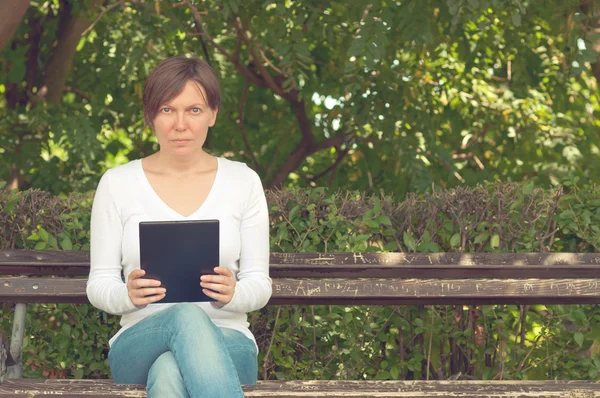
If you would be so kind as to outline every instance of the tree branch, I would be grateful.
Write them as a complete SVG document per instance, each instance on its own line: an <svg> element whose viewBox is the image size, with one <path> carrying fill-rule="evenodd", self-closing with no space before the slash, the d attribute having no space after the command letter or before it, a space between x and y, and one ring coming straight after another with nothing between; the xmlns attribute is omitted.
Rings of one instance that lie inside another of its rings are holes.
<svg viewBox="0 0 600 398"><path fill-rule="evenodd" d="M87 94L78 89L75 88L70 86L65 86L65 91L74 93L80 97L89 101L91 101L91 97Z"/></svg>
<svg viewBox="0 0 600 398"><path fill-rule="evenodd" d="M236 21L235 27L238 32L238 34L246 44L255 64L259 70L260 74L265 80L268 88L269 88L276 94L289 100L283 90L275 81L268 71L267 71L261 58L257 53L254 46L247 37L246 33L241 25L239 18Z"/></svg>
<svg viewBox="0 0 600 398"><path fill-rule="evenodd" d="M323 171L309 179L314 182L316 181L333 170L333 174L335 174L336 169L347 154L350 150L347 148L341 151L338 147L337 155L335 160L334 163L327 168ZM331 177L328 182L328 186L330 186L332 181Z"/></svg>
<svg viewBox="0 0 600 398"><path fill-rule="evenodd" d="M239 118L238 123L242 136L243 140L255 166L256 167L264 171L264 167L260 164L256 158L247 138L244 124L245 112L245 106L247 99L249 91L249 83L247 79L246 81L240 102L239 109Z"/></svg>
<svg viewBox="0 0 600 398"><path fill-rule="evenodd" d="M302 138L306 145L308 150L312 152L315 148L315 140L314 136L312 132L312 122L308 118L306 112L304 101L301 100L292 102L292 106L302 135Z"/></svg>
<svg viewBox="0 0 600 398"><path fill-rule="evenodd" d="M190 0L185 0L185 1L192 13L195 22L198 26L204 37L224 55L230 62L234 62L232 56L225 48L215 41L213 37L209 33L206 29L203 22L201 14L197 8L192 4Z"/></svg>
<svg viewBox="0 0 600 398"><path fill-rule="evenodd" d="M192 13L195 22L198 26L202 34L227 60L233 64L240 73L253 83L264 87L264 83L253 73L247 68L240 64L236 54L234 58L225 48L215 41L213 37L208 32L204 25L201 14L196 7L192 4L190 0L184 0L190 9Z"/></svg>
<svg viewBox="0 0 600 398"><path fill-rule="evenodd" d="M334 147L339 147L344 143L346 143L347 139L347 138L351 136L351 133L343 133L329 138L324 141L320 142L315 148L315 152L320 150L329 148Z"/></svg>
<svg viewBox="0 0 600 398"><path fill-rule="evenodd" d="M95 26L106 13L120 5L122 6L125 4L125 0L118 0L118 1L112 4L102 11L99 15L90 26L81 33L81 37L82 37L89 33Z"/></svg>
<svg viewBox="0 0 600 398"><path fill-rule="evenodd" d="M350 133L344 133L330 138L316 145L309 146L304 138L300 142L288 157L285 163L282 165L268 185L270 187L280 187L287 178L290 173L297 169L304 159L314 153L324 149L331 148L332 146L336 147L340 147L347 142L346 138L350 136ZM314 137L311 132L311 137Z"/></svg>

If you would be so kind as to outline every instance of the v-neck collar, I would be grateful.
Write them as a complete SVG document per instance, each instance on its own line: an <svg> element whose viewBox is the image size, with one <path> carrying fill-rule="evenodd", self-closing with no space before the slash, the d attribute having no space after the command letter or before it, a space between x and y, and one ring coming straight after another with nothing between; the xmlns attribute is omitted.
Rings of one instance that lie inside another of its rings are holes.
<svg viewBox="0 0 600 398"><path fill-rule="evenodd" d="M153 188L148 179L142 164L142 159L137 160L141 183L154 202L167 213L176 219L180 219L184 220L189 219L193 219L204 209L208 206L208 204L216 194L215 194L222 172L223 163L221 158L217 157L217 171L212 185L208 194L202 204L194 212L187 216L185 216L176 211L164 202Z"/></svg>

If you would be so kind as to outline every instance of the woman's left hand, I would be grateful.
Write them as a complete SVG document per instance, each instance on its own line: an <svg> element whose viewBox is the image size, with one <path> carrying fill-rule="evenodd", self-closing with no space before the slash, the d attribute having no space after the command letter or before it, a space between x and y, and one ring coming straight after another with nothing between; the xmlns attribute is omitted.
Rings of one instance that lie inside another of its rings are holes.
<svg viewBox="0 0 600 398"><path fill-rule="evenodd" d="M199 279L201 280L200 285L203 289L203 293L223 304L227 304L231 301L235 291L236 281L232 271L226 267L219 266L213 269L219 275L204 275Z"/></svg>

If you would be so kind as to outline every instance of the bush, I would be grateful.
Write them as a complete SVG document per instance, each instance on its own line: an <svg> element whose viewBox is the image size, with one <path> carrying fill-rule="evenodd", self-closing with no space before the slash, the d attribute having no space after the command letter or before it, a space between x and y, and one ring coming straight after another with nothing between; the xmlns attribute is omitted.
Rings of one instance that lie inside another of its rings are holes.
<svg viewBox="0 0 600 398"><path fill-rule="evenodd" d="M260 348L259 361L263 379L444 379L449 377L489 379L585 379L597 377L600 367L598 348L600 315L594 306L530 306L497 305L491 306L271 306L250 314L251 326ZM271 248L273 252L314 252L392 251L407 252L585 252L597 250L600 244L600 194L596 187L544 190L517 184L493 184L485 186L439 191L419 196L410 194L402 202L384 194L369 197L357 192L329 192L323 188L267 191L271 215ZM118 317L110 316L88 305L29 305L24 355L25 377L110 377L106 356L108 339L118 330ZM92 194L76 194L61 199L39 191L14 192L2 191L0 195L1 248L19 248L87 250L89 242L89 216ZM0 326L9 331L13 311L5 303Z"/></svg>

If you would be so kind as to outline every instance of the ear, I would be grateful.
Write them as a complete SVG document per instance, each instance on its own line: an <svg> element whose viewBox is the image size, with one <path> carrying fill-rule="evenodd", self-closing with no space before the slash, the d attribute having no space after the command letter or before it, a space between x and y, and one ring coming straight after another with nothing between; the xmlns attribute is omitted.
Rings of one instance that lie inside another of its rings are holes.
<svg viewBox="0 0 600 398"><path fill-rule="evenodd" d="M212 112L211 118L209 123L209 127L213 127L216 121L217 116L219 109L220 108L217 108L214 110L211 109L211 114Z"/></svg>

